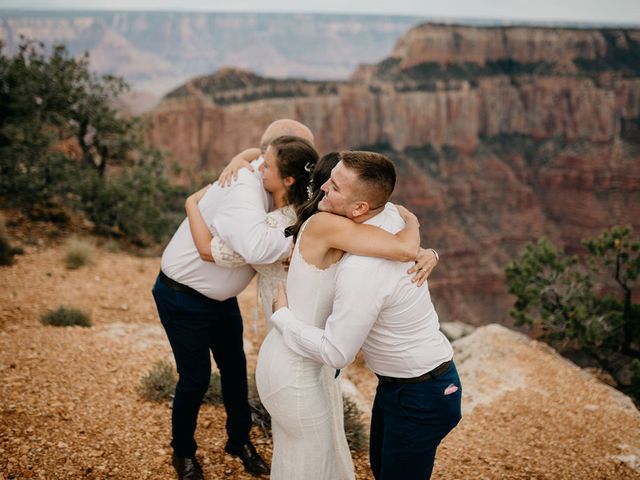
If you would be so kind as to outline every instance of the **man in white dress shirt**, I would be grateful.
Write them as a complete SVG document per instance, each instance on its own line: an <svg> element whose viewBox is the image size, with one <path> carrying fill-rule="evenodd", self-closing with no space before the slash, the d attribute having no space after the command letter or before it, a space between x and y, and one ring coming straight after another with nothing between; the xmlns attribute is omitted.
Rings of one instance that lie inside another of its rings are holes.
<svg viewBox="0 0 640 480"><path fill-rule="evenodd" d="M224 451L241 458L246 469L255 474L269 473L268 467L256 451L249 438L251 423L245 355L243 349L243 326L236 297L249 283L255 272L249 265L236 268L225 268L201 259L193 240L187 219L185 218L163 253L160 273L153 288L153 293L161 321L172 347L179 376L173 403L172 418L172 431L173 463L179 479L198 480L203 478L201 469L195 458L197 446L194 437L199 409L208 386L211 372L210 350L220 371L223 400L227 416L226 429L229 438ZM267 226L264 213L272 208L271 196L264 190L258 167L262 158L251 163L255 170L240 169L236 182L224 189L216 182L208 189L198 205L210 229L250 264L273 263L288 256L291 242L282 232ZM271 140L284 135L298 136L313 143L313 135L307 127L293 120L279 120L269 125L262 138L261 147L266 147Z"/></svg>
<svg viewBox="0 0 640 480"><path fill-rule="evenodd" d="M406 271L410 264L382 259L345 254L338 267L333 311L327 320L324 330L308 325L296 318L288 308L280 308L272 316L273 325L282 333L287 346L299 354L340 370L351 362L361 348L368 367L375 372L380 380L373 407L370 437L370 461L375 478L379 480L430 478L437 447L441 441L457 424L461 417L461 384L454 364L452 347L439 328L438 316L432 304L428 288L417 288ZM393 233L403 228L404 223L393 204L387 203L395 184L395 170L392 163L382 155L369 152L341 152L342 159L332 171L330 180L322 186L325 196L319 205L319 209L351 218L355 222L373 224ZM277 307L286 305L286 297L280 292Z"/></svg>

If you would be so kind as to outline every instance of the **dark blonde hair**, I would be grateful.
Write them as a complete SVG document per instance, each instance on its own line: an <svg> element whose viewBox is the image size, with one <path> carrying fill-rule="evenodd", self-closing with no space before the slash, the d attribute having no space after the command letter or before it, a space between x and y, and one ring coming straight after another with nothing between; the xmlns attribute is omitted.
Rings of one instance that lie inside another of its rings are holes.
<svg viewBox="0 0 640 480"><path fill-rule="evenodd" d="M275 138L270 144L273 149L276 157L281 178L293 177L295 181L287 190L287 202L296 208L306 202L308 198L307 188L313 171L318 160L318 153L310 142L300 137L292 136L283 136Z"/></svg>

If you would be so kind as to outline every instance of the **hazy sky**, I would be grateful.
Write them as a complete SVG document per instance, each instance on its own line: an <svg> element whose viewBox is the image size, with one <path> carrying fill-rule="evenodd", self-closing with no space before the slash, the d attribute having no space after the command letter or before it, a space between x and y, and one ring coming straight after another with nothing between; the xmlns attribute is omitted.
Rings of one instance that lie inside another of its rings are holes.
<svg viewBox="0 0 640 480"><path fill-rule="evenodd" d="M0 0L0 8L20 9L127 10L168 10L282 12L357 13L413 15L429 17L446 17L538 21L557 21L611 23L629 23L640 25L640 0L436 0L340 0L306 0L302 1L282 0L116 0Z"/></svg>

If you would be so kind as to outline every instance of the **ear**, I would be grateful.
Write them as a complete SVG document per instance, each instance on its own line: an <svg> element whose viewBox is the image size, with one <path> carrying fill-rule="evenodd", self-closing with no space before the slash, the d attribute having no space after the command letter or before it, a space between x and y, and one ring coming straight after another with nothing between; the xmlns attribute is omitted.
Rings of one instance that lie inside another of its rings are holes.
<svg viewBox="0 0 640 480"><path fill-rule="evenodd" d="M370 205L365 201L357 201L354 205L352 211L352 217L355 218L367 214L370 210Z"/></svg>
<svg viewBox="0 0 640 480"><path fill-rule="evenodd" d="M295 178L292 176L288 176L283 179L283 183L286 188L290 188L295 182Z"/></svg>

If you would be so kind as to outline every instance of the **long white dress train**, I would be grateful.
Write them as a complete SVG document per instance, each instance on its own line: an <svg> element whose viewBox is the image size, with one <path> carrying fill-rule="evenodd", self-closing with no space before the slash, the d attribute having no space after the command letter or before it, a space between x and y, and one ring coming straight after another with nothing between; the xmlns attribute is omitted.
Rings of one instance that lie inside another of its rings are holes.
<svg viewBox="0 0 640 480"><path fill-rule="evenodd" d="M344 431L342 394L333 369L300 356L287 347L277 329L272 329L265 339L260 350L256 370L256 382L261 401L271 415L273 436L273 452L271 472L271 480L351 480L355 478L354 469ZM299 253L299 239L295 247L287 278L287 289L290 309L294 312L297 318L304 319L315 326L323 327L332 309L337 263L326 269L320 269L306 262Z"/></svg>

